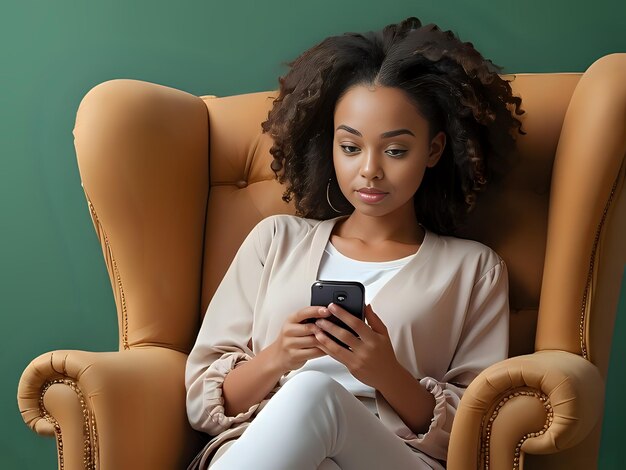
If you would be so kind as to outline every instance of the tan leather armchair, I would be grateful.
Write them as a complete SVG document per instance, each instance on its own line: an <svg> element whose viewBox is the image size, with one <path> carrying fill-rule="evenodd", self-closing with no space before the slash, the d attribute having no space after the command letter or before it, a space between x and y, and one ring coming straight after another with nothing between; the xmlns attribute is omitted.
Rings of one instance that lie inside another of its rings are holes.
<svg viewBox="0 0 626 470"><path fill-rule="evenodd" d="M282 190L270 171L269 138L261 134L260 122L266 118L274 93L258 93L220 98L195 96L171 88L133 80L113 80L97 86L86 95L79 108L74 134L80 172L91 216L101 244L114 293L119 322L119 352L54 351L38 357L23 371L17 398L25 422L38 434L56 436L60 469L184 469L204 437L190 429L185 418L184 364L210 299L237 248L249 230L266 215L294 212L281 199ZM626 252L626 195L624 188L626 138L626 54L614 54L598 60L583 74L517 74L512 85L527 112L522 118L527 135L520 138L516 163L507 179L484 194L462 236L478 239L496 250L507 261L510 276L511 359L488 368L471 384L463 399L455 421L449 451L449 469L592 469L596 464L611 336Z"/></svg>

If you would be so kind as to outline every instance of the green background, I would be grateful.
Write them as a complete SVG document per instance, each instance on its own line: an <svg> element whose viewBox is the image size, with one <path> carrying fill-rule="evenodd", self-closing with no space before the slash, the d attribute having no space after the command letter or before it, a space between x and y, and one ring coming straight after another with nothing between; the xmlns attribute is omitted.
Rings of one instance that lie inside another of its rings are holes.
<svg viewBox="0 0 626 470"><path fill-rule="evenodd" d="M277 77L286 70L282 64L328 35L349 31L370 31L412 15L452 30L509 72L583 71L597 58L611 52L626 52L626 3L622 0L588 2L564 0L546 1L374 1L370 0L289 2L281 0L224 2L211 1L117 0L3 0L0 16L0 130L1 142L0 199L1 331L0 361L3 384L0 390L0 467L4 469L51 469L56 467L55 440L36 436L23 423L16 404L16 385L25 366L41 353L56 349L117 350L117 323L113 297L100 248L88 212L75 159L72 136L75 113L81 99L94 85L113 78L135 78L178 88L194 94L229 95L277 88ZM617 468L621 423L626 422L624 407L618 406L619 392L625 389L626 294L622 295L609 377L601 468Z"/></svg>

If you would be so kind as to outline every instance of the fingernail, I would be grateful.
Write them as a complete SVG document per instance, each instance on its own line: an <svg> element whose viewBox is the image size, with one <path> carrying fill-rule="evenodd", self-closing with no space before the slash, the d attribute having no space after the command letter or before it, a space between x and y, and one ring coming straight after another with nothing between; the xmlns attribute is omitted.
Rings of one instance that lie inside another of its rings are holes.
<svg viewBox="0 0 626 470"><path fill-rule="evenodd" d="M330 303L332 304L329 304L328 309L329 310L334 313L336 311L336 307L334 303Z"/></svg>

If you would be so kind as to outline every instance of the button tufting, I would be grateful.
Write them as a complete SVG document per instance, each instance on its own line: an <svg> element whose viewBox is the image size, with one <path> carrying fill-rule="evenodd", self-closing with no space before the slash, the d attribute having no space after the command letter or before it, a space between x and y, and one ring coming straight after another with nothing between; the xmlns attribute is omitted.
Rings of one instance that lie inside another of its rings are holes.
<svg viewBox="0 0 626 470"><path fill-rule="evenodd" d="M240 180L236 182L235 185L240 189L246 188L248 186L248 182L244 180Z"/></svg>

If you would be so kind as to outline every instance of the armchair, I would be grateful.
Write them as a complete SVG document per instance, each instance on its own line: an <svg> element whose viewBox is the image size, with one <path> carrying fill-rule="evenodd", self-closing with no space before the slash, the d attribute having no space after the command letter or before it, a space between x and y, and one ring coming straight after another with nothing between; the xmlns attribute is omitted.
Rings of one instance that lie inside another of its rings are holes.
<svg viewBox="0 0 626 470"><path fill-rule="evenodd" d="M26 424L39 434L56 436L59 469L183 469L202 443L203 436L189 428L185 411L184 366L209 301L243 238L259 220L274 213L293 213L293 207L281 201L282 190L269 167L271 139L259 129L272 104L272 92L225 97L196 96L164 86L132 80L113 80L94 87L80 103L74 133L79 169L91 217L101 245L113 289L119 322L119 351L102 353L66 350L42 354L25 369L18 387L18 404ZM460 236L476 239L495 249L507 262L510 279L511 331L510 359L486 369L467 389L455 419L449 450L449 469L588 469L596 467L610 342L626 254L626 194L624 190L626 133L626 54L613 54L598 60L584 73L516 74L512 86L527 113L521 117L527 135L520 137L514 168L503 181L487 190Z"/></svg>

